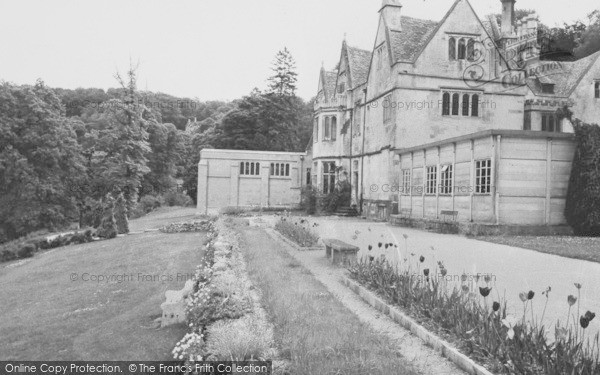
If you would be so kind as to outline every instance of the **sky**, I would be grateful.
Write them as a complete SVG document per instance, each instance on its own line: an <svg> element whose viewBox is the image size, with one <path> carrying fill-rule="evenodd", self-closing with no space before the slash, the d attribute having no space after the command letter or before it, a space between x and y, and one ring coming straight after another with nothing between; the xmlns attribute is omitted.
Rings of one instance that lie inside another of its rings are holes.
<svg viewBox="0 0 600 375"><path fill-rule="evenodd" d="M89 87L106 88L118 86L114 76L116 72L125 73L131 64L138 66L138 87L142 89L202 100L233 100L249 93L253 88L266 89L271 64L277 51L287 47L296 59L299 96L308 99L316 94L319 68L333 69L339 59L341 44L345 34L348 44L370 50L373 46L381 0L142 0L0 0L0 80L20 84L33 84L39 77L49 86L66 88ZM559 0L517 0L516 7L537 9L542 22L550 26L585 19L586 15L599 6L598 0L578 0L570 2ZM401 0L403 15L440 21L455 0ZM500 0L470 0L479 16L501 12Z"/></svg>

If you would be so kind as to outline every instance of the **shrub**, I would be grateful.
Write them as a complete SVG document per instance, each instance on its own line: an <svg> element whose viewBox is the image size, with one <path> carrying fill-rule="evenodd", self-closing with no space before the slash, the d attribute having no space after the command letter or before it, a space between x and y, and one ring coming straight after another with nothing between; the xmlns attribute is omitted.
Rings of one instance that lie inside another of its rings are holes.
<svg viewBox="0 0 600 375"><path fill-rule="evenodd" d="M303 188L301 193L302 197L301 209L305 210L306 214L311 215L316 212L317 202L317 194L315 190L312 185L309 185L304 187Z"/></svg>
<svg viewBox="0 0 600 375"><path fill-rule="evenodd" d="M164 205L164 202L162 198L163 197L151 195L144 195L136 205L131 211L129 217L132 218L138 218L145 215L158 208Z"/></svg>
<svg viewBox="0 0 600 375"><path fill-rule="evenodd" d="M340 181L342 182L338 182L334 191L328 194L322 199L321 204L323 210L329 213L333 213L340 207L349 206L351 199L351 186L349 182L345 181Z"/></svg>
<svg viewBox="0 0 600 375"><path fill-rule="evenodd" d="M172 223L159 229L160 231L166 233L173 233L196 232L206 232L212 230L213 220L201 220L197 221L178 223Z"/></svg>
<svg viewBox="0 0 600 375"><path fill-rule="evenodd" d="M128 210L126 201L122 193L120 193L117 198L115 205L115 210L114 214L118 233L121 234L129 233L129 230L127 214Z"/></svg>
<svg viewBox="0 0 600 375"><path fill-rule="evenodd" d="M224 207L220 209L220 214L225 215L240 215L245 213L246 211L245 209L240 207L236 207L228 206L229 207Z"/></svg>
<svg viewBox="0 0 600 375"><path fill-rule="evenodd" d="M303 247L315 246L318 242L319 237L311 231L309 222L301 218L297 218L293 222L291 217L282 217L276 224L274 228L286 237Z"/></svg>
<svg viewBox="0 0 600 375"><path fill-rule="evenodd" d="M206 341L205 354L206 360L213 361L225 360L232 361L260 360L269 358L271 353L273 344L271 338L272 336L271 327L263 321L251 314L236 320L229 320L219 321L210 326L207 331L208 340Z"/></svg>
<svg viewBox="0 0 600 375"><path fill-rule="evenodd" d="M7 249L5 249L0 251L0 262L7 262L16 259L17 257L15 253Z"/></svg>
<svg viewBox="0 0 600 375"><path fill-rule="evenodd" d="M34 254L36 250L36 247L32 244L27 243L29 244L26 244L17 251L16 255L20 258L26 258L33 257Z"/></svg>
<svg viewBox="0 0 600 375"><path fill-rule="evenodd" d="M577 146L570 177L567 194L565 212L566 222L572 227L575 234L589 236L600 236L600 170L598 166L600 162L600 126L585 124L578 120L574 120L574 126L577 142Z"/></svg>
<svg viewBox="0 0 600 375"><path fill-rule="evenodd" d="M85 202L79 208L80 212L79 227L92 227L96 228L100 226L102 219L102 202L90 198L86 198Z"/></svg>
<svg viewBox="0 0 600 375"><path fill-rule="evenodd" d="M192 199L187 195L177 191L169 191L163 195L164 203L169 206L180 206L184 207L193 205Z"/></svg>
<svg viewBox="0 0 600 375"><path fill-rule="evenodd" d="M117 228L115 219L114 214L114 200L110 194L107 194L104 201L103 206L103 216L101 224L97 231L97 235L104 238L109 239L117 237Z"/></svg>

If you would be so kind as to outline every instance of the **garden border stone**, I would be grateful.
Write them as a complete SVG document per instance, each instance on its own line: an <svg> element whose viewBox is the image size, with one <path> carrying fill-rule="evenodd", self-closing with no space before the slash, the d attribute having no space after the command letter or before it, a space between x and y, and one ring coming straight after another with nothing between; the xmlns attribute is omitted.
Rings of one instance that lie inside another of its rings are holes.
<svg viewBox="0 0 600 375"><path fill-rule="evenodd" d="M421 339L429 346L454 363L463 370L472 375L495 375L477 363L467 356L461 353L449 343L429 331L410 317L405 314L395 307L389 305L374 293L347 277L343 276L341 282L370 305L380 312L384 313L397 323Z"/></svg>

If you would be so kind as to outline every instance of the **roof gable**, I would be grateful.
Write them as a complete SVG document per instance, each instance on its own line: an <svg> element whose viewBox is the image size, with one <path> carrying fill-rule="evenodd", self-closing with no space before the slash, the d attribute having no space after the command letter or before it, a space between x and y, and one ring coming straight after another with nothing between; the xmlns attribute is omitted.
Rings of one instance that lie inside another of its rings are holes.
<svg viewBox="0 0 600 375"><path fill-rule="evenodd" d="M600 58L600 51L589 56L575 61L540 61L540 65L546 65L551 64L556 65L556 69L551 69L548 74L543 76L531 77L527 80L527 84L533 94L543 96L569 97L580 83L583 78L591 68ZM554 84L554 93L543 93L541 83ZM534 69L537 65L530 68Z"/></svg>

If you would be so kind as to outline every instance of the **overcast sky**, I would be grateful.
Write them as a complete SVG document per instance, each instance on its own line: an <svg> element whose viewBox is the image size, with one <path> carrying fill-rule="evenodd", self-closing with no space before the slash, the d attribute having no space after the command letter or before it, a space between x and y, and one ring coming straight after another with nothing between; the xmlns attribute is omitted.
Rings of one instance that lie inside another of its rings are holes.
<svg viewBox="0 0 600 375"><path fill-rule="evenodd" d="M299 95L307 99L316 93L318 74L322 61L329 70L337 63L344 32L349 44L371 50L374 41L380 0L182 0L175 1L134 0L0 0L0 80L21 84L31 84L41 77L49 86L66 88L87 87L107 88L116 86L114 72L128 69L130 59L139 65L139 88L203 100L220 99L234 99L249 93L255 87L264 88L270 72L269 67L277 51L287 45L297 62ZM516 8L536 8L542 21L550 26L581 19L598 6L598 0L517 0ZM455 0L402 0L404 15L422 18L440 20ZM500 0L470 0L480 16L500 12Z"/></svg>

